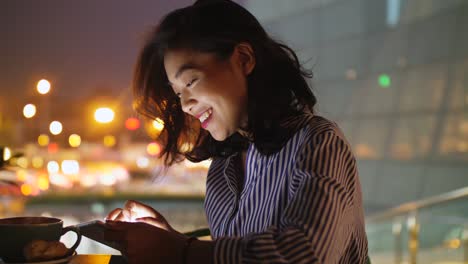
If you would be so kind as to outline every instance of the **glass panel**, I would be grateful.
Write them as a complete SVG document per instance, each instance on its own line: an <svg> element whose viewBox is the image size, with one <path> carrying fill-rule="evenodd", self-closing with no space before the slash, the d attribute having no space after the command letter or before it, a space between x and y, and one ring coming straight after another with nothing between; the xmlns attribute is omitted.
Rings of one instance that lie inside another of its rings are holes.
<svg viewBox="0 0 468 264"><path fill-rule="evenodd" d="M269 21L279 19L286 17L291 17L296 15L305 11L309 12L313 12L314 9L322 7L340 0L290 0L286 1L282 0L256 0L254 1L245 1L245 7L261 21Z"/></svg>
<svg viewBox="0 0 468 264"><path fill-rule="evenodd" d="M382 71L388 71L398 67L396 66L402 67L406 66L408 54L408 31L406 27L395 28L395 31L387 31L380 33L370 35L366 35L369 55L369 70L372 72L378 73Z"/></svg>
<svg viewBox="0 0 468 264"><path fill-rule="evenodd" d="M286 19L275 20L273 23L268 24L268 28L270 32L271 32L280 39L286 41L289 45L295 49L302 49L311 46L317 46L320 40L319 35L319 19L318 12L312 9L311 11L291 16Z"/></svg>
<svg viewBox="0 0 468 264"><path fill-rule="evenodd" d="M375 188L378 192L373 198L373 200L391 207L399 206L400 204L420 199L420 191L422 188L421 182L423 182L425 173L424 171L424 167L417 163L409 162L402 162L389 160L385 160L378 169L376 177L378 177L378 184Z"/></svg>
<svg viewBox="0 0 468 264"><path fill-rule="evenodd" d="M328 43L325 47L321 47L318 54L316 54L317 62L315 71L316 73L317 80L341 80L345 79L347 71L351 70L356 72L357 77L363 76L368 66L366 60L365 52L366 52L364 39L354 39L348 38L339 41L339 42Z"/></svg>
<svg viewBox="0 0 468 264"><path fill-rule="evenodd" d="M367 224L366 231L368 239L369 253L372 263L387 264L401 263L408 259L408 229L406 223L406 217L398 217L393 220L390 220Z"/></svg>
<svg viewBox="0 0 468 264"><path fill-rule="evenodd" d="M458 12L457 17L457 21L456 44L455 42L456 48L456 58L466 58L468 55L468 29L467 31L468 25L468 5L465 0L465 5L460 7L457 11Z"/></svg>
<svg viewBox="0 0 468 264"><path fill-rule="evenodd" d="M441 15L434 16L429 19L416 23L411 24L407 27L409 28L408 41L409 48L408 59L411 64L428 64L448 59L455 51L451 42L455 38L457 24L456 17L451 13L444 13Z"/></svg>
<svg viewBox="0 0 468 264"><path fill-rule="evenodd" d="M393 159L406 160L425 157L429 152L433 143L433 139L435 120L434 116L420 116L416 117L403 117L397 120L395 132L390 149L390 155Z"/></svg>
<svg viewBox="0 0 468 264"><path fill-rule="evenodd" d="M334 4L326 5L321 8L319 13L320 19L319 23L322 40L327 43L332 40L341 39L345 37L364 33L364 9L363 11L364 4L362 0L348 0L344 1L338 1Z"/></svg>
<svg viewBox="0 0 468 264"><path fill-rule="evenodd" d="M371 88L370 81L366 80L356 80L355 82L355 86L352 93L350 97L350 101L349 112L353 117L356 117L367 113L364 111L366 111L365 106L368 101L368 95L369 91Z"/></svg>
<svg viewBox="0 0 468 264"><path fill-rule="evenodd" d="M356 132L354 138L355 143L353 147L356 154L357 158L372 159L381 159L383 156L384 146L388 133L388 129L389 125L386 120L376 119L378 120L362 120L357 122L356 128Z"/></svg>
<svg viewBox="0 0 468 264"><path fill-rule="evenodd" d="M381 114L394 112L394 105L398 90L400 76L398 73L374 75L368 80L366 85L367 89L365 102L361 102L363 106L362 107L364 113L369 114ZM383 81L388 77L388 83Z"/></svg>
<svg viewBox="0 0 468 264"><path fill-rule="evenodd" d="M426 67L416 68L408 71L406 78L402 80L401 87L402 85L402 93L400 101L400 111L430 110L435 111L440 108L441 101L446 84L446 79L447 65L431 65Z"/></svg>
<svg viewBox="0 0 468 264"><path fill-rule="evenodd" d="M463 113L459 113L451 114L446 117L446 124L443 129L443 133L441 141L439 147L439 154L446 157L450 157L452 159L463 160L467 160L468 156L468 112Z"/></svg>
<svg viewBox="0 0 468 264"><path fill-rule="evenodd" d="M357 84L353 81L343 81L339 82L334 82L327 85L321 85L316 89L318 100L318 106L319 112L324 114L335 120L339 118L343 118L346 114L347 116L350 106L352 97L355 91Z"/></svg>
<svg viewBox="0 0 468 264"><path fill-rule="evenodd" d="M450 97L449 106L449 110L457 110L461 109L465 106L468 106L468 60L464 60L466 61L460 62L455 64L455 71L453 75L453 85Z"/></svg>
<svg viewBox="0 0 468 264"><path fill-rule="evenodd" d="M446 0L442 1L438 0L403 0L402 7L401 17L402 23L410 23L424 18L430 16L434 15L447 9L455 7L459 5L463 4L464 0Z"/></svg>
<svg viewBox="0 0 468 264"><path fill-rule="evenodd" d="M336 120L336 122L342 131L348 141L352 146L354 141L353 136L353 122L348 120L342 120L344 121Z"/></svg>
<svg viewBox="0 0 468 264"><path fill-rule="evenodd" d="M424 208L420 210L419 217L419 244L418 263L465 263L464 249L467 245L468 240L468 198L467 198L440 205L429 208Z"/></svg>

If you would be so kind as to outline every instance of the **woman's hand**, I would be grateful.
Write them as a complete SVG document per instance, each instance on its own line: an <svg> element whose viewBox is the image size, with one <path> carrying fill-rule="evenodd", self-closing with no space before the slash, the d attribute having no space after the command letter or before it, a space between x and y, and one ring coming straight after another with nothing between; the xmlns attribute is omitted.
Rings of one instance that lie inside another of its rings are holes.
<svg viewBox="0 0 468 264"><path fill-rule="evenodd" d="M110 221L106 221L106 226L108 229L105 234L105 239L119 243L122 249L122 253L127 256L130 264L136 263L140 264L151 263L182 263L182 250L187 237L179 233L168 231L153 225L141 222L137 223L116 221Z"/></svg>
<svg viewBox="0 0 468 264"><path fill-rule="evenodd" d="M175 230L171 227L167 221L161 214L151 207L142 203L132 200L128 200L125 204L123 208L117 208L113 210L107 215L105 219L109 221L135 222L141 222L155 226L174 233L181 234Z"/></svg>
<svg viewBox="0 0 468 264"><path fill-rule="evenodd" d="M130 264L161 263L181 263L184 244L189 238L173 229L161 214L149 206L129 199L125 204L123 208L118 208L111 211L106 218L106 225L108 229L105 234L106 240L114 241L119 244L123 254L127 256ZM195 240L186 251L188 263L212 263L214 244L210 241L201 241Z"/></svg>

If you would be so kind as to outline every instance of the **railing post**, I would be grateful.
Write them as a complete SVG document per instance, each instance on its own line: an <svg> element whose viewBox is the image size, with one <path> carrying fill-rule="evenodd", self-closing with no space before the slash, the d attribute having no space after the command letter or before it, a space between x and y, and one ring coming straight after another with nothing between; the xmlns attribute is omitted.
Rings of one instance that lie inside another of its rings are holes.
<svg viewBox="0 0 468 264"><path fill-rule="evenodd" d="M407 223L409 234L408 248L409 252L409 263L412 264L417 264L417 258L419 246L419 225L417 215L417 211L414 211L409 214L408 218Z"/></svg>
<svg viewBox="0 0 468 264"><path fill-rule="evenodd" d="M462 244L463 248L463 263L468 263L468 227L465 223L465 225L463 225L463 229L461 239Z"/></svg>
<svg viewBox="0 0 468 264"><path fill-rule="evenodd" d="M402 255L403 251L402 244L402 237L401 233L402 229L402 219L400 218L396 218L396 221L393 223L392 232L394 236L395 242L395 257L394 255L395 264L401 264L402 262Z"/></svg>

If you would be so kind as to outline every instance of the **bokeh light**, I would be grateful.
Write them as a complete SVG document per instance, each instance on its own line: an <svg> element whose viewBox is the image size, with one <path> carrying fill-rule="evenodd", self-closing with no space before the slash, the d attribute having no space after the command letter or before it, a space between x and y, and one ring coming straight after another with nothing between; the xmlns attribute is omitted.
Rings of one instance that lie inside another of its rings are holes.
<svg viewBox="0 0 468 264"><path fill-rule="evenodd" d="M59 164L55 161L49 161L47 165L47 170L50 174L57 173L58 173L60 169Z"/></svg>
<svg viewBox="0 0 468 264"><path fill-rule="evenodd" d="M346 79L349 80L356 80L357 78L357 72L356 70L351 68L352 69L348 69L345 73Z"/></svg>
<svg viewBox="0 0 468 264"><path fill-rule="evenodd" d="M12 155L10 148L6 147L3 150L3 160L6 161L10 159Z"/></svg>
<svg viewBox="0 0 468 264"><path fill-rule="evenodd" d="M76 134L73 134L69 136L69 145L72 147L79 147L81 144L81 138L80 136Z"/></svg>
<svg viewBox="0 0 468 264"><path fill-rule="evenodd" d="M93 176L95 175L87 174L83 174L82 176L81 174L79 181L82 186L87 187L91 187L96 185L97 183L97 177Z"/></svg>
<svg viewBox="0 0 468 264"><path fill-rule="evenodd" d="M38 140L38 144L43 147L48 145L50 140L48 135L44 134L40 134L42 135L39 135Z"/></svg>
<svg viewBox="0 0 468 264"><path fill-rule="evenodd" d="M156 118L152 123L154 129L156 129L158 131L162 131L164 127L164 123L160 118Z"/></svg>
<svg viewBox="0 0 468 264"><path fill-rule="evenodd" d="M380 86L384 88L386 88L390 86L391 84L391 79L389 75L385 74L381 74L379 77L378 81Z"/></svg>
<svg viewBox="0 0 468 264"><path fill-rule="evenodd" d="M25 157L21 157L19 158L18 158L16 162L19 167L27 169L25 168L28 168L29 163L27 158Z"/></svg>
<svg viewBox="0 0 468 264"><path fill-rule="evenodd" d="M37 84L37 91L41 94L47 94L50 90L51 86L50 82L44 79L41 79Z"/></svg>
<svg viewBox="0 0 468 264"><path fill-rule="evenodd" d="M55 143L49 143L49 145L47 147L48 153L53 154L53 153L57 153L59 148L58 144L54 142Z"/></svg>
<svg viewBox="0 0 468 264"><path fill-rule="evenodd" d="M54 135L57 135L61 133L63 128L62 124L58 121L52 121L50 124L49 128L50 132Z"/></svg>
<svg viewBox="0 0 468 264"><path fill-rule="evenodd" d="M128 118L125 123L125 127L129 130L137 130L140 126L140 120L136 118Z"/></svg>
<svg viewBox="0 0 468 264"><path fill-rule="evenodd" d="M140 168L145 169L143 168L148 168L149 164L149 159L146 157L138 157L136 161L137 167Z"/></svg>
<svg viewBox="0 0 468 264"><path fill-rule="evenodd" d="M461 141L457 143L457 151L464 153L462 152L468 152L468 141Z"/></svg>
<svg viewBox="0 0 468 264"><path fill-rule="evenodd" d="M109 173L104 174L100 175L99 180L99 182L103 185L107 186L111 186L115 184L117 181L116 177L113 175Z"/></svg>
<svg viewBox="0 0 468 264"><path fill-rule="evenodd" d="M33 157L32 160L32 165L33 167L39 169L37 168L42 168L42 167L44 163L44 161L41 157L37 156L38 157Z"/></svg>
<svg viewBox="0 0 468 264"><path fill-rule="evenodd" d="M104 146L108 147L112 147L116 144L116 140L115 137L111 135L108 135L104 137L103 142Z"/></svg>
<svg viewBox="0 0 468 264"><path fill-rule="evenodd" d="M152 156L156 156L160 154L162 149L161 150L161 146L158 143L154 142L147 145L147 153Z"/></svg>
<svg viewBox="0 0 468 264"><path fill-rule="evenodd" d="M107 107L102 107L95 110L94 116L95 120L100 123L109 123L113 121L114 117L115 114L113 110Z"/></svg>
<svg viewBox="0 0 468 264"><path fill-rule="evenodd" d="M462 135L467 136L468 136L468 120L462 120L459 124L459 130ZM468 105L468 102L467 103Z"/></svg>
<svg viewBox="0 0 468 264"><path fill-rule="evenodd" d="M31 118L35 116L36 112L36 106L33 104L28 104L26 105L25 105L23 109L23 113L24 117L29 118Z"/></svg>
<svg viewBox="0 0 468 264"><path fill-rule="evenodd" d="M63 160L61 164L61 166L63 174L68 175L74 175L78 174L80 169L79 162L75 160Z"/></svg>
<svg viewBox="0 0 468 264"><path fill-rule="evenodd" d="M28 196L32 194L32 186L28 184L22 184L21 187L21 191L23 195Z"/></svg>
<svg viewBox="0 0 468 264"><path fill-rule="evenodd" d="M17 180L21 182L25 182L27 180L28 176L27 172L25 170L21 169L17 171L16 176L17 176Z"/></svg>
<svg viewBox="0 0 468 264"><path fill-rule="evenodd" d="M50 184L51 183L54 185L59 186L62 188L71 188L73 185L69 178L64 175L60 173L53 173L49 175Z"/></svg>
<svg viewBox="0 0 468 264"><path fill-rule="evenodd" d="M180 151L184 153L187 152L192 151L194 146L193 144L189 143L183 143L180 148Z"/></svg>
<svg viewBox="0 0 468 264"><path fill-rule="evenodd" d="M38 179L37 183L38 187L41 191L45 191L49 189L49 180L47 176L43 174L39 176Z"/></svg>

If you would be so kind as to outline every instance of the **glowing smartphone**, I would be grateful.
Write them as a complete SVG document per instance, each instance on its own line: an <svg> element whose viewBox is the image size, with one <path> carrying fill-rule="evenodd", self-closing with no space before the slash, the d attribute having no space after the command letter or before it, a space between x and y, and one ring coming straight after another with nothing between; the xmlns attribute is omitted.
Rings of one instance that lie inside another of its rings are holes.
<svg viewBox="0 0 468 264"><path fill-rule="evenodd" d="M90 221L82 223L75 225L79 228L81 235L110 247L117 250L121 251L119 244L113 241L109 241L105 239L105 235L104 234L107 228L106 229L105 223L99 220L92 220L94 221Z"/></svg>

